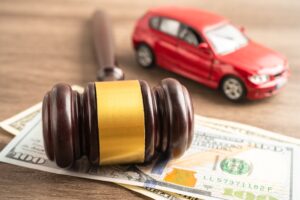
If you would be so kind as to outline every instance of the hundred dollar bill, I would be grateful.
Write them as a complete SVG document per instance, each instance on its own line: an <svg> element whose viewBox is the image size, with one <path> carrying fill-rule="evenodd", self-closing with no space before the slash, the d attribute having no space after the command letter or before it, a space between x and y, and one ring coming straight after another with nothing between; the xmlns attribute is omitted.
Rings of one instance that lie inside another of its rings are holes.
<svg viewBox="0 0 300 200"><path fill-rule="evenodd" d="M255 199L259 200L264 199L280 200L289 199L300 199L296 189L299 185L300 176L298 170L300 166L299 161L294 158L299 158L299 149L294 146L276 142L272 143L266 140L253 140L249 137L235 137L204 126L195 125L195 138L190 149L182 158L171 161L160 161L153 164L152 166L144 167L132 165L103 167L99 168L91 167L82 161L84 164L78 163L77 167L72 170L63 170L56 167L54 163L50 162L45 155L42 140L40 116L38 115L36 119L3 150L0 155L1 161L17 165L50 172L112 182L145 187L167 191L199 198L212 199Z"/></svg>
<svg viewBox="0 0 300 200"><path fill-rule="evenodd" d="M224 133L244 135L247 135L266 138L278 141L282 141L290 143L299 145L299 140L294 138L288 137L251 126L246 125L234 122L204 117L196 115L195 118L195 123L218 130L222 131ZM3 128L12 133L15 134L22 130L22 129L27 122L39 113L41 107L41 103L36 105L9 119L4 121L5 122L0 123ZM136 191L142 193L141 191L145 191L144 194L149 194L149 192L152 192L156 198L161 197L159 198L173 199L173 197L163 191L155 190L153 189L149 190L145 190L144 188L140 188ZM79 91L83 88L76 86L72 86ZM132 186L127 186L130 187Z"/></svg>

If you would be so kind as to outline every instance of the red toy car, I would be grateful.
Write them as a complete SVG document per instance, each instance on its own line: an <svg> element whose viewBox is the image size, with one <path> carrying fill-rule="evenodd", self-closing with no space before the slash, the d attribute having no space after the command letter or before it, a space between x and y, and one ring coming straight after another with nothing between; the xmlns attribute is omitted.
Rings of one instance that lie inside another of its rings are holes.
<svg viewBox="0 0 300 200"><path fill-rule="evenodd" d="M189 8L169 7L163 7L149 10L137 23L132 38L138 62L142 67L147 68L157 65L174 72L216 89L219 88L226 97L233 101L238 101L244 98L253 99L258 99L270 96L277 92L287 81L289 70L286 58L274 51L254 42L245 35L243 30L236 27L223 17L204 11Z"/></svg>

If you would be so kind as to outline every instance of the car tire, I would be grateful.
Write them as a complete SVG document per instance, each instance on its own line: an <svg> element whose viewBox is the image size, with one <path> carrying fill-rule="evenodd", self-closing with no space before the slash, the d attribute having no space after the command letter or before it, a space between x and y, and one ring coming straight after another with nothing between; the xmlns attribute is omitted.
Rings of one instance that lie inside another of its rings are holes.
<svg viewBox="0 0 300 200"><path fill-rule="evenodd" d="M137 47L136 52L136 58L139 65L144 68L150 68L154 66L155 64L155 56L152 50L148 45L144 44L141 44Z"/></svg>
<svg viewBox="0 0 300 200"><path fill-rule="evenodd" d="M220 88L224 96L231 101L236 102L240 102L245 99L246 95L246 88L244 84L239 78L233 76L229 76L225 78L224 78L221 84L221 86Z"/></svg>

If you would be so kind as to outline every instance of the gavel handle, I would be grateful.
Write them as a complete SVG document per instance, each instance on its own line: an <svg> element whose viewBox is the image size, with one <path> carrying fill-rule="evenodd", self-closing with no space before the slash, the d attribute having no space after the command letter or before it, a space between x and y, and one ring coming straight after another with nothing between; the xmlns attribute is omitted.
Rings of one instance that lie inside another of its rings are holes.
<svg viewBox="0 0 300 200"><path fill-rule="evenodd" d="M112 28L111 21L108 16L105 12L101 10L97 10L94 14L92 23L93 29L93 40L96 53L96 56L99 68L97 75L97 79L100 81L109 80L124 80L124 75L121 69L116 66L117 64L114 51L114 41Z"/></svg>

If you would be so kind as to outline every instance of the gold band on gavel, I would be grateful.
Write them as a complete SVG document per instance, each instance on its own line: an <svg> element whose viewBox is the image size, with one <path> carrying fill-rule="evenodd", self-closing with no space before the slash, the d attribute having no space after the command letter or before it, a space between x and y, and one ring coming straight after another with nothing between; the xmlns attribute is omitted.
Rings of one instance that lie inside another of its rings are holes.
<svg viewBox="0 0 300 200"><path fill-rule="evenodd" d="M144 109L141 88L138 81L115 81L111 82L95 82L97 103L98 125L100 165L128 163L139 163L144 162L145 144L145 140Z"/></svg>

